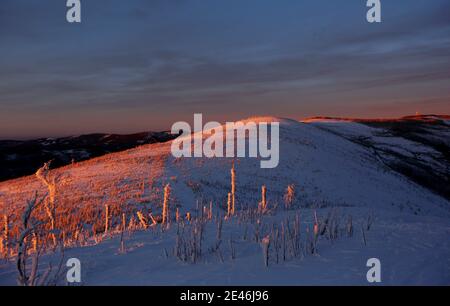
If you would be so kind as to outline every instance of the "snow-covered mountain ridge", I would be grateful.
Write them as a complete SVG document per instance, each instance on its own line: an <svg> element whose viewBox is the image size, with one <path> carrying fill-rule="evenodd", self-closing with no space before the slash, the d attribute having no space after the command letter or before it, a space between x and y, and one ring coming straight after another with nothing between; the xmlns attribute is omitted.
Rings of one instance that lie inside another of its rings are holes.
<svg viewBox="0 0 450 306"><path fill-rule="evenodd" d="M173 255L178 239L178 225L162 232L157 229L135 233L126 240L126 254L118 254L119 238L115 237L92 246L69 248L65 253L80 259L85 266L83 278L86 284L186 284L191 285L214 284L231 285L366 284L366 259L374 257L381 259L384 284L450 284L450 203L443 194L419 184L393 166L408 155L430 166L437 177L443 180L448 176L448 162L439 147L392 134L392 128L342 120L315 120L303 122L272 117L262 117L247 120L280 122L280 165L273 169L261 169L257 158L174 158L170 153L171 142L145 145L129 150L108 155L54 170L51 174L59 177L57 188L57 204L65 216L76 215L78 210L89 211L84 215L91 216L92 211L102 225L104 204L117 205L131 211L151 211L154 217L161 213L164 186L169 183L171 187L170 208L172 218L177 207L183 217L186 212L198 217L205 208L213 208L214 221L226 214L227 195L230 191L230 171L233 161L236 172L236 196L238 217L224 220L220 256L215 249L217 224L213 221L205 225L202 257L194 264L188 264ZM7 214L18 219L22 208L35 191L44 194L47 189L33 176L0 183L0 214ZM261 254L260 237L271 235L284 224L296 224L297 220L301 238L300 253L295 256L288 253L286 261L280 260L273 240L268 269L264 267ZM333 215L339 239L329 238L326 233L318 242L318 254L308 256L307 243L316 214L321 225ZM267 199L270 213L259 216L247 215L248 208L256 208L261 200L261 188L267 186ZM0 284L13 284L15 278L14 263L0 266ZM288 185L295 185L296 197L291 209L283 209L284 196ZM430 128L437 139L444 139L449 130L442 126ZM350 238L344 231L350 217L354 221L354 234ZM373 224L370 231L366 231L368 216Z"/></svg>

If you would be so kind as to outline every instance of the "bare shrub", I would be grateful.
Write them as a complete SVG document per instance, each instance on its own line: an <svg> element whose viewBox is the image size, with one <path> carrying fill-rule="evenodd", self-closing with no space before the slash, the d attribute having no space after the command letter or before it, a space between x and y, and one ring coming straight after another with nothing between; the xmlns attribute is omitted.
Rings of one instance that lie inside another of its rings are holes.
<svg viewBox="0 0 450 306"><path fill-rule="evenodd" d="M33 199L28 201L27 206L22 215L22 230L18 242L17 266L18 274L18 284L22 286L27 286L56 285L57 282L61 275L61 271L63 255L61 256L61 260L57 270L52 279L50 279L52 268L51 263L42 275L39 272L39 264L40 254L42 249L38 247L36 239L35 241L34 250L31 261L31 268L28 268L29 254L29 243L30 237L38 237L38 232L42 223L31 216L33 212L45 199L45 197L38 199L37 192Z"/></svg>
<svg viewBox="0 0 450 306"><path fill-rule="evenodd" d="M196 263L202 256L202 247L205 222L200 218L194 220L188 224L180 223L177 227L176 242L175 246L174 251L175 256L181 261Z"/></svg>
<svg viewBox="0 0 450 306"><path fill-rule="evenodd" d="M56 236L54 232L56 229L56 216L55 218L56 212L56 189L57 177L50 178L49 172L51 160L49 163L45 163L43 167L39 168L35 174L38 179L48 188L48 198L45 202L45 210L50 221L51 231L51 235L54 245L56 245Z"/></svg>

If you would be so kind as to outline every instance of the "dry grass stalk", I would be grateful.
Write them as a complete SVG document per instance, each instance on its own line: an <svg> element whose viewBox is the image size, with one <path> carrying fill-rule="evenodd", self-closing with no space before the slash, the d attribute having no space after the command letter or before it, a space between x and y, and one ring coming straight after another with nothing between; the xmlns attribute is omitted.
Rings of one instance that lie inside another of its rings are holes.
<svg viewBox="0 0 450 306"><path fill-rule="evenodd" d="M202 250L204 226L204 220L200 219L197 219L187 226L191 229L184 231L185 225L182 223L178 224L176 242L174 253L181 261L188 261L192 263L196 263L202 255Z"/></svg>
<svg viewBox="0 0 450 306"><path fill-rule="evenodd" d="M144 229L147 229L148 227L148 221L146 217L141 213L143 212L138 211L137 214L138 218L140 222L140 223Z"/></svg>
<svg viewBox="0 0 450 306"><path fill-rule="evenodd" d="M364 245L367 246L366 234L365 233L364 227L365 226L361 225L361 229L363 241Z"/></svg>
<svg viewBox="0 0 450 306"><path fill-rule="evenodd" d="M80 231L77 227L77 230L76 230L74 235L73 238L75 242L76 243L79 239L80 235Z"/></svg>
<svg viewBox="0 0 450 306"><path fill-rule="evenodd" d="M122 231L125 231L126 229L126 214L124 213L122 213Z"/></svg>
<svg viewBox="0 0 450 306"><path fill-rule="evenodd" d="M319 232L319 225L316 211L314 211L314 223L313 232L315 236L318 236Z"/></svg>
<svg viewBox="0 0 450 306"><path fill-rule="evenodd" d="M19 275L17 280L19 285L24 286L36 286L40 277L38 273L39 252L37 252L37 246L35 254L32 259L31 270L27 269L28 255L28 238L36 233L40 224L40 223L32 218L32 213L44 200L44 198L38 200L36 193L34 198L29 201L22 215L22 227L18 242L17 267Z"/></svg>
<svg viewBox="0 0 450 306"><path fill-rule="evenodd" d="M152 222L152 226L153 226L157 225L157 221L156 220L150 212L149 215Z"/></svg>
<svg viewBox="0 0 450 306"><path fill-rule="evenodd" d="M295 198L295 188L294 184L289 184L286 190L285 196L284 194L285 208L287 209L291 208Z"/></svg>
<svg viewBox="0 0 450 306"><path fill-rule="evenodd" d="M130 219L128 226L128 230L131 231L135 230L136 228L136 220L134 216L133 215Z"/></svg>
<svg viewBox="0 0 450 306"><path fill-rule="evenodd" d="M317 243L319 235L319 224L316 211L314 211L314 219L313 232L312 245L311 249L312 254L317 254Z"/></svg>
<svg viewBox="0 0 450 306"><path fill-rule="evenodd" d="M216 235L217 241L221 241L222 239L222 219L220 218L218 218L217 229L217 237Z"/></svg>

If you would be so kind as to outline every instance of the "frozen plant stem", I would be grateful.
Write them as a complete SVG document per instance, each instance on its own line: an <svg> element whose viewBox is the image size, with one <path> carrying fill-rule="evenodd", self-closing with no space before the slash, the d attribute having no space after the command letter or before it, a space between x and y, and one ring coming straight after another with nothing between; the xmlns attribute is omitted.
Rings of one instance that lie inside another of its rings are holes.
<svg viewBox="0 0 450 306"><path fill-rule="evenodd" d="M351 214L348 218L347 227L347 233L348 237L352 237L353 235L353 228L352 217Z"/></svg>
<svg viewBox="0 0 450 306"><path fill-rule="evenodd" d="M109 226L109 208L108 204L105 204L105 227L104 234L106 235L108 234Z"/></svg>
<svg viewBox="0 0 450 306"><path fill-rule="evenodd" d="M231 198L232 196L231 202L232 206L231 207L231 215L234 215L235 213L235 200L236 182L235 184L236 177L236 173L234 165L234 161L231 170Z"/></svg>
<svg viewBox="0 0 450 306"><path fill-rule="evenodd" d="M312 249L313 249L312 253L315 254L317 253L317 242L319 234L319 225L316 211L314 211L314 218L313 235L313 242Z"/></svg>
<svg viewBox="0 0 450 306"><path fill-rule="evenodd" d="M220 218L218 219L217 230L217 241L221 241L222 239L222 219Z"/></svg>
<svg viewBox="0 0 450 306"><path fill-rule="evenodd" d="M170 194L171 191L170 184L166 184L164 188L164 196L163 209L162 224L164 225L168 223L168 209Z"/></svg>
<svg viewBox="0 0 450 306"><path fill-rule="evenodd" d="M231 204L232 206L231 201L231 193L228 193L227 206L227 216L230 217L232 213L231 208L232 210Z"/></svg>
<svg viewBox="0 0 450 306"><path fill-rule="evenodd" d="M212 202L210 202L210 204L208 214L208 220L212 220L213 211L212 206Z"/></svg>
<svg viewBox="0 0 450 306"><path fill-rule="evenodd" d="M366 236L365 233L364 227L362 224L361 228L363 241L365 246L367 246Z"/></svg>
<svg viewBox="0 0 450 306"><path fill-rule="evenodd" d="M120 246L120 253L125 253L124 240L124 233L126 229L126 217L125 213L122 213L122 224L121 229Z"/></svg>
<svg viewBox="0 0 450 306"><path fill-rule="evenodd" d="M269 235L265 237L262 240L261 244L263 253L264 263L265 267L268 267L269 263L269 253L270 241L270 237Z"/></svg>
<svg viewBox="0 0 450 306"><path fill-rule="evenodd" d="M57 244L55 232L56 223L55 216L55 208L56 186L56 179L54 178L50 180L48 177L50 165L50 162L44 164L44 166L38 169L36 173L36 177L48 188L48 192L49 198L44 204L46 213L50 220L50 226L52 231L51 235L54 245Z"/></svg>
<svg viewBox="0 0 450 306"><path fill-rule="evenodd" d="M139 220L143 228L146 229L148 228L148 221L144 216L142 213L143 212L138 211L137 214Z"/></svg>
<svg viewBox="0 0 450 306"><path fill-rule="evenodd" d="M289 209L291 207L294 200L295 194L295 187L293 184L289 184L291 185L288 185L285 196L285 209Z"/></svg>
<svg viewBox="0 0 450 306"><path fill-rule="evenodd" d="M33 231L32 238L32 250L34 253L38 252L38 238L36 233L34 232Z"/></svg>
<svg viewBox="0 0 450 306"><path fill-rule="evenodd" d="M267 189L265 185L263 185L261 189L261 195L262 199L261 204L261 212L264 213L266 211L267 207L267 201L266 199Z"/></svg>
<svg viewBox="0 0 450 306"><path fill-rule="evenodd" d="M32 262L31 271L29 272L27 268L28 254L28 246L27 239L31 236L36 233L39 223L31 218L32 213L36 208L45 199L38 200L37 193L32 200L28 201L26 208L22 215L22 229L18 241L18 251L16 264L19 275L17 281L20 286L35 286L38 278L37 272L38 270L38 257L39 255L37 251L33 258Z"/></svg>
<svg viewBox="0 0 450 306"><path fill-rule="evenodd" d="M230 250L231 258L233 261L236 257L236 253L233 241L233 237L231 235L229 240Z"/></svg>
<svg viewBox="0 0 450 306"><path fill-rule="evenodd" d="M1 251L1 252L5 258L7 258L9 254L8 235L9 237L9 223L8 216L6 215L4 215L4 229L3 234L2 243L0 246L2 250Z"/></svg>

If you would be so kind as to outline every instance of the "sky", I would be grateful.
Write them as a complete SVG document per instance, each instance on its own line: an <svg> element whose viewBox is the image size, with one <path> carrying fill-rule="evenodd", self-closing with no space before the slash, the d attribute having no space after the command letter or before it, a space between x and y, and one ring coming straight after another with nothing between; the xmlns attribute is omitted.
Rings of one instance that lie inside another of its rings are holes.
<svg viewBox="0 0 450 306"><path fill-rule="evenodd" d="M63 0L2 0L0 4L0 139L20 139L74 135L96 132L127 133L155 130L168 130L175 121L193 121L193 113L202 113L205 121L237 120L256 115L269 115L299 119L314 116L339 116L364 118L395 117L419 113L450 114L450 0L382 0L382 23L370 24L366 21L366 0L82 0L82 24L69 24L66 20L67 9Z"/></svg>

